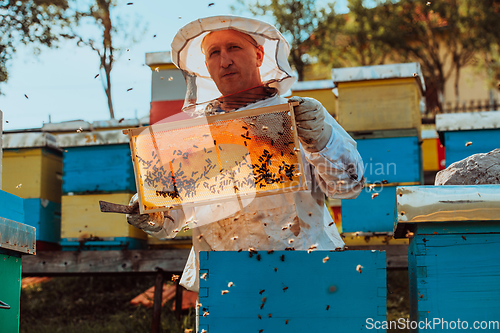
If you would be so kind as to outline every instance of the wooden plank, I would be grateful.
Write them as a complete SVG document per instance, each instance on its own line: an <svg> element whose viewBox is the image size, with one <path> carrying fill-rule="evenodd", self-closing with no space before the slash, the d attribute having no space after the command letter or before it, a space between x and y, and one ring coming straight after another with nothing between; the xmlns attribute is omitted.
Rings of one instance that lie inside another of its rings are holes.
<svg viewBox="0 0 500 333"><path fill-rule="evenodd" d="M34 256L23 256L23 263L22 272L24 276L53 276L58 275L81 274L138 273L154 273L160 270L167 272L182 272L188 257L190 249L169 249L167 250L141 250L119 251L77 251L65 252L53 251L41 252Z"/></svg>
<svg viewBox="0 0 500 333"><path fill-rule="evenodd" d="M245 332L304 332L326 332L330 331L341 332L353 332L367 329L366 324L367 317L376 320L386 320L386 266L385 253L376 251L346 251L342 252L316 251L309 253L305 251L277 251L270 254L265 251L259 252L250 257L248 252L227 252L200 252L200 273L207 272L206 279L200 279L200 287L199 300L202 305L200 309L199 328L212 332L239 332L243 326ZM363 266L357 271L358 264ZM328 256L329 260L323 260Z"/></svg>
<svg viewBox="0 0 500 333"><path fill-rule="evenodd" d="M161 333L161 317L162 299L164 282L164 276L162 271L159 271L156 275L154 294L153 312L152 325L152 333Z"/></svg>

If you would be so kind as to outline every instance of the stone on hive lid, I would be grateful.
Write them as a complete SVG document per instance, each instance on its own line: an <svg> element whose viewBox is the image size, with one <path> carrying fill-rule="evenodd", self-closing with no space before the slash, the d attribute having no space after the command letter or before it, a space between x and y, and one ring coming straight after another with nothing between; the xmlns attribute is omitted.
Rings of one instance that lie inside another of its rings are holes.
<svg viewBox="0 0 500 333"><path fill-rule="evenodd" d="M435 180L435 185L469 185L492 184L500 184L500 149L496 149L487 153L475 154L452 164L447 168L437 173Z"/></svg>

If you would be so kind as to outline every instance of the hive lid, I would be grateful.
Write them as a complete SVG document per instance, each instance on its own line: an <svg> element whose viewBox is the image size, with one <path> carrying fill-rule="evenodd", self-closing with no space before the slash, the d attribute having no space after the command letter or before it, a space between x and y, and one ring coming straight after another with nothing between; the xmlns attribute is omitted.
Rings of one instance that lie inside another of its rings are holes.
<svg viewBox="0 0 500 333"><path fill-rule="evenodd" d="M315 90L327 89L331 89L335 88L335 85L332 80L315 80L313 81L298 81L293 84L292 89L291 87L292 92L296 91Z"/></svg>
<svg viewBox="0 0 500 333"><path fill-rule="evenodd" d="M371 80L375 80L395 78L416 78L419 83L420 83L422 91L425 91L425 84L419 63L401 63L399 64L378 65L372 66L363 66L343 68L336 68L332 69L332 79L335 84L342 82L362 81Z"/></svg>
<svg viewBox="0 0 500 333"><path fill-rule="evenodd" d="M456 113L450 114L440 114L436 115L436 128L438 132L450 131L467 130L490 129L495 129L500 128L500 111L484 111L482 112Z"/></svg>
<svg viewBox="0 0 500 333"><path fill-rule="evenodd" d="M163 51L161 52L156 52L146 53L146 64L149 66L153 65L168 64L172 64L171 56L171 52L169 51Z"/></svg>
<svg viewBox="0 0 500 333"><path fill-rule="evenodd" d="M500 221L500 185L446 185L444 186L411 186L397 187L397 221L394 233L394 238L403 238L411 225L417 223L442 222L485 221Z"/></svg>
<svg viewBox="0 0 500 333"><path fill-rule="evenodd" d="M73 133L59 134L57 138L59 146L63 148L73 147L88 146L102 145L119 144L128 144L129 140L128 136L123 134L122 130L108 130L104 131L78 132Z"/></svg>
<svg viewBox="0 0 500 333"><path fill-rule="evenodd" d="M36 254L36 228L31 226L7 219L0 217L0 249L4 249L27 254Z"/></svg>
<svg viewBox="0 0 500 333"><path fill-rule="evenodd" d="M57 132L78 131L76 130L82 131L86 131L91 130L91 125L89 122L82 120L72 120L70 121L66 121L58 123L44 123L41 129L44 132Z"/></svg>
<svg viewBox="0 0 500 333"><path fill-rule="evenodd" d="M3 149L28 148L32 148L49 147L53 148L58 149L57 140L55 136L49 133L39 132L22 132L18 133L3 133Z"/></svg>

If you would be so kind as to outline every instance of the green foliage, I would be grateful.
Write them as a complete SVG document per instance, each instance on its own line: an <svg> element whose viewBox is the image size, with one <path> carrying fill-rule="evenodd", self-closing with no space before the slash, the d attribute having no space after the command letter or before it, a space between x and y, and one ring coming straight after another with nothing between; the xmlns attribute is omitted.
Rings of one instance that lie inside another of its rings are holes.
<svg viewBox="0 0 500 333"><path fill-rule="evenodd" d="M409 319L409 278L407 269L389 269L387 272L387 321L398 321L400 318ZM409 329L405 330L399 329L395 330L389 329L388 333L394 332L395 333L409 332Z"/></svg>
<svg viewBox="0 0 500 333"><path fill-rule="evenodd" d="M66 0L20 0L16 1L0 1L0 82L5 82L8 78L8 63L13 57L17 48L22 44L29 45L54 47L60 39L60 34L64 31L67 26L73 23L74 17L69 16L69 2Z"/></svg>
<svg viewBox="0 0 500 333"><path fill-rule="evenodd" d="M476 24L474 16L465 7L465 0L430 1L422 0L402 0L395 4L387 3L379 13L381 22L387 22L386 34L381 35L383 40L398 56L400 61L415 61L420 62L426 82L430 89L434 89L436 94L435 105L437 109L442 110L442 98L444 94L445 82L455 73L455 93L458 100L458 80L461 68L471 62L477 51L477 45L478 31L474 28Z"/></svg>
<svg viewBox="0 0 500 333"><path fill-rule="evenodd" d="M477 66L479 70L487 74L490 87L500 88L500 22L499 18L500 12L500 0L484 0L480 1L474 0L465 0L464 10L468 11L473 20L476 32L475 47L479 50L484 50L484 55L478 61Z"/></svg>
<svg viewBox="0 0 500 333"><path fill-rule="evenodd" d="M314 38L320 41L324 44L324 48L318 48L319 53L316 55L320 62L331 67L346 67L376 65L384 63L391 51L387 44L383 42L382 37L388 27L386 26L387 22L381 21L378 14L380 7L369 8L364 0L348 0L349 13L338 15L330 22L321 22L318 31L314 33Z"/></svg>
<svg viewBox="0 0 500 333"><path fill-rule="evenodd" d="M130 305L129 301L155 284L155 276L130 276L114 275L115 276L71 277L59 277L42 284L41 287L22 290L21 297L21 333L46 333L63 332L86 333L131 333L150 332L152 323L152 308L137 307ZM185 328L194 328L194 310L187 312L180 320L176 319L171 307L173 299L162 308L161 320L163 330L167 332L183 333Z"/></svg>

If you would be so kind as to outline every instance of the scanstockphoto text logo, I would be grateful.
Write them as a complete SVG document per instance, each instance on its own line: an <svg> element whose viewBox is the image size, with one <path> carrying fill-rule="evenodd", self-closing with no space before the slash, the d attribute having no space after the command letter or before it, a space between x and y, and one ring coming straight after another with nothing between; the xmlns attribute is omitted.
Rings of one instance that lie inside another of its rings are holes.
<svg viewBox="0 0 500 333"><path fill-rule="evenodd" d="M500 330L500 320L492 321L465 321L458 318L455 320L446 320L442 318L437 318L427 319L420 321L413 321L407 318L399 318L398 320L390 321L378 321L371 318L366 318L366 328L370 330L372 329L376 330L399 329L399 330L408 329L417 330L415 329L426 330L484 330L493 331Z"/></svg>

